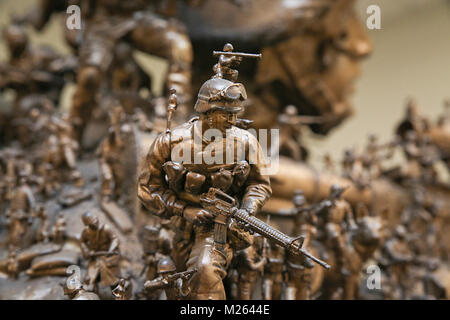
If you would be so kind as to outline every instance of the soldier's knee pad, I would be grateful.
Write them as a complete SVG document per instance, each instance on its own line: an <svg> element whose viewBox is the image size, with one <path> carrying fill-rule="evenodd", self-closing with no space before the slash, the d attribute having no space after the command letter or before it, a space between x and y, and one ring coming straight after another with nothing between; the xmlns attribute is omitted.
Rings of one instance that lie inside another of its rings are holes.
<svg viewBox="0 0 450 320"><path fill-rule="evenodd" d="M218 274L216 272L216 267L215 267L213 262L209 260L205 259L199 259L199 260L196 265L198 276L204 281L208 279L214 278L218 278Z"/></svg>

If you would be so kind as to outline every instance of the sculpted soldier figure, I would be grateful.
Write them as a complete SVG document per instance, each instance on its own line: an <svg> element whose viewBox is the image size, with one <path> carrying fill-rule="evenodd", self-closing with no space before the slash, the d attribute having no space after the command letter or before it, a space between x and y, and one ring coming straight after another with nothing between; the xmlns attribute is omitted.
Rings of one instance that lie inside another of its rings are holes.
<svg viewBox="0 0 450 320"><path fill-rule="evenodd" d="M287 281L286 296L286 300L304 300L309 299L311 288L311 269L314 265L311 260L305 257L287 253L286 260ZM306 236L303 245L306 248L310 248L311 241L313 240L317 232L316 228L317 222L316 210L319 210L316 206L307 207L307 203L302 190L295 190L293 199L295 218L294 226L292 234L297 235L301 234Z"/></svg>
<svg viewBox="0 0 450 320"><path fill-rule="evenodd" d="M157 273L157 266L160 260L167 257L170 253L170 245L166 239L162 239L162 237L160 237L161 229L157 227L153 226L145 226L143 234L143 244L145 263L145 269L142 271L145 272L145 280L152 280L156 277Z"/></svg>
<svg viewBox="0 0 450 320"><path fill-rule="evenodd" d="M59 170L64 169L68 170L68 180L73 182L77 186L82 186L84 182L76 165L76 153L78 150L79 146L76 140L74 140L72 133L72 127L69 122L62 118L53 117L50 127L51 132L46 141L46 147L45 152L43 155L43 162L50 165L55 170Z"/></svg>
<svg viewBox="0 0 450 320"><path fill-rule="evenodd" d="M71 300L100 300L99 296L96 293L92 292L86 290L80 282L75 279L71 279L70 278L69 283L65 283L63 288L64 292L64 296L65 295Z"/></svg>
<svg viewBox="0 0 450 320"><path fill-rule="evenodd" d="M118 283L120 271L119 266L120 253L119 252L119 240L109 227L99 222L98 218L89 211L83 214L82 219L83 223L85 226L81 234L80 240L81 250L84 258L88 259L88 277L89 285L96 285L100 278L100 285L113 287Z"/></svg>
<svg viewBox="0 0 450 320"><path fill-rule="evenodd" d="M226 271L235 250L245 248L251 244L252 238L250 234L238 227L233 219L228 227L226 243L219 244L215 243L215 228L212 213L202 208L200 204L199 194L212 187L237 198L241 210L245 210L246 214L254 215L270 196L271 192L269 177L262 174L265 163L259 144L255 137L245 130L235 127L237 113L242 110L242 104L246 97L245 89L242 84L216 77L205 82L199 92L195 109L200 115L181 126L159 135L150 148L139 179L138 196L150 212L162 217L178 216L182 218L184 226L176 230L175 239L185 240L183 235L176 236L192 225L190 248L185 249L184 258L188 270L198 269L197 273L191 278L190 285L192 289L190 296L193 299L225 299L225 292L222 280L226 275ZM250 171L242 170L248 176L240 177L233 175L234 168L242 161L248 162ZM230 148L224 148L223 141L234 141L234 151L244 150L246 154L238 158L238 152L231 152ZM213 129L216 134L227 135L226 138L212 138L207 129ZM254 152L254 162L250 163L249 150ZM233 181L241 181L238 188L232 188ZM215 159L210 159L211 153ZM173 248L177 248L176 241Z"/></svg>
<svg viewBox="0 0 450 320"><path fill-rule="evenodd" d="M83 10L85 25L83 32L83 41L79 50L80 58L80 67L77 78L77 87L73 99L73 105L71 111L78 137L81 138L84 128L99 100L99 95L103 89L104 79L114 66L115 46L121 42L127 42L132 48L167 59L169 64L168 72L165 83L166 89L174 87L179 94L181 103L187 103L190 98L190 88L192 53L191 43L182 25L173 19L169 19L173 14L166 15L158 12L158 6L166 0L153 0L146 1L138 0L130 0L125 3L117 1L113 4L105 0L88 3Z"/></svg>
<svg viewBox="0 0 450 320"><path fill-rule="evenodd" d="M253 245L236 253L235 262L236 268L239 275L238 282L238 300L251 300L254 287L259 275L263 272L266 259L264 252L264 240L260 235L255 235Z"/></svg>
<svg viewBox="0 0 450 320"><path fill-rule="evenodd" d="M30 47L29 40L24 28L17 24L11 24L3 30L3 35L8 46L10 57L8 64L0 64L0 73L2 77L0 84L1 89L7 87L12 88L17 92L16 101L17 111L22 110L25 105L30 104L25 98L29 97L33 101L32 105L38 106L40 110L44 109L46 97L54 104L58 103L60 94L64 85L63 77L59 74L55 68L55 62L63 58L49 47L43 46Z"/></svg>
<svg viewBox="0 0 450 320"><path fill-rule="evenodd" d="M184 6L179 10L180 18L188 28L194 50L194 68L204 72L194 74L195 86L199 87L209 75L208 61L214 61L207 50L232 38L235 47L250 48L255 51L262 52L264 59L244 64L239 72L241 81L245 81L251 105L246 111L245 117L254 121L254 128L275 128L277 117L285 106L291 104L297 106L302 115L325 116L327 121L309 125L314 132L325 134L353 113L349 99L355 79L359 74L359 62L371 52L372 47L367 35L365 25L361 23L355 9L355 0L308 0L296 1L274 0L246 0L243 6L232 5L222 0L208 0L201 8L189 8Z"/></svg>
<svg viewBox="0 0 450 320"><path fill-rule="evenodd" d="M66 220L64 214L61 212L58 216L53 226L52 227L52 241L56 243L61 244L64 242L66 235L66 228L67 230Z"/></svg>
<svg viewBox="0 0 450 320"><path fill-rule="evenodd" d="M125 279L121 278L118 283L116 287L112 290L112 294L113 294L116 300L130 300L130 299L132 295L132 285L130 281Z"/></svg>
<svg viewBox="0 0 450 320"><path fill-rule="evenodd" d="M19 263L17 259L17 254L16 250L14 246L10 246L9 251L7 262L7 270L6 270L9 277L14 278L14 279L18 277L20 269L19 268Z"/></svg>
<svg viewBox="0 0 450 320"><path fill-rule="evenodd" d="M332 174L336 174L336 167L335 163L333 159L329 153L327 153L323 156L324 170L326 172Z"/></svg>
<svg viewBox="0 0 450 320"><path fill-rule="evenodd" d="M10 203L10 207L6 217L9 217L9 244L18 247L23 247L26 241L25 236L28 231L35 204L35 199L32 191L27 182L28 173L21 171L19 173L19 185L14 189Z"/></svg>
<svg viewBox="0 0 450 320"><path fill-rule="evenodd" d="M323 236L328 248L336 253L336 255L339 259L337 268L345 275L349 272L346 267L349 262L347 256L345 241L345 231L354 230L357 228L352 209L349 203L340 197L345 190L346 189L336 184L331 186L329 197L324 204L325 209L320 211L323 213L323 224L325 232Z"/></svg>
<svg viewBox="0 0 450 320"><path fill-rule="evenodd" d="M146 281L144 285L145 290L150 292L161 289L165 291L167 300L177 300L184 297L188 296L190 289L187 285L187 282L197 270L194 270L176 273L176 268L174 263L172 259L168 257L161 259L158 263L157 272L159 276L155 279Z"/></svg>
<svg viewBox="0 0 450 320"><path fill-rule="evenodd" d="M102 182L101 187L101 194L104 199L116 199L120 197L122 189L122 185L125 178L124 175L123 164L121 163L123 148L124 150L124 142L122 138L122 131L124 128L122 125L124 120L125 114L121 106L117 106L112 109L110 116L111 120L111 126L108 132L108 136L103 140L97 151L97 155L99 158L99 164Z"/></svg>
<svg viewBox="0 0 450 320"><path fill-rule="evenodd" d="M270 241L267 251L267 260L265 264L263 277L262 290L262 295L264 300L281 300L283 291L284 278L285 254L285 250L281 247L271 242Z"/></svg>
<svg viewBox="0 0 450 320"><path fill-rule="evenodd" d="M48 241L50 237L49 228L48 216L44 205L40 205L37 211L36 216L36 217L40 219L40 225L37 234L37 241L40 242L46 242Z"/></svg>
<svg viewBox="0 0 450 320"><path fill-rule="evenodd" d="M409 273L409 266L413 261L413 254L410 248L409 249L407 230L403 225L398 225L395 229L392 237L387 240L382 250L387 259L387 265L391 280L397 285L393 285L400 291L400 296L397 297L404 300L409 287L408 279Z"/></svg>
<svg viewBox="0 0 450 320"><path fill-rule="evenodd" d="M213 70L215 74L214 77L227 79L234 82L237 80L239 72L231 68L239 65L242 60L242 57L233 55L228 56L224 54L220 54L218 64L214 65ZM223 52L232 52L234 49L231 43L226 43L223 49Z"/></svg>

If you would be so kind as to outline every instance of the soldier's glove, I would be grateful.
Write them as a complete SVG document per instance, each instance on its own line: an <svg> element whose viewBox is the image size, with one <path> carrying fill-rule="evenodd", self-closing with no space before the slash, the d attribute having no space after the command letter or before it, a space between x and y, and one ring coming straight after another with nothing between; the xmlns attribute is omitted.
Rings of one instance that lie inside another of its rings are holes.
<svg viewBox="0 0 450 320"><path fill-rule="evenodd" d="M201 208L189 206L188 206L184 208L183 213L183 217L188 221L196 225L202 224L209 221L214 218L213 214Z"/></svg>

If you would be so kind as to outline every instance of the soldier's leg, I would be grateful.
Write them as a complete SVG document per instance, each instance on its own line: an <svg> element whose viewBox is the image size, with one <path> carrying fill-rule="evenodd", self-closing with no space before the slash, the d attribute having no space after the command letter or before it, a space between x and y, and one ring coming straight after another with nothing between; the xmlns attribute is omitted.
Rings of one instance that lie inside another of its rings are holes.
<svg viewBox="0 0 450 320"><path fill-rule="evenodd" d="M11 219L9 230L9 244L14 246L15 247L19 247L20 241L21 232L20 229L21 229L20 222L16 219Z"/></svg>
<svg viewBox="0 0 450 320"><path fill-rule="evenodd" d="M97 261L95 259L91 259L88 264L87 277L87 281L89 286L96 286L97 281L99 276L99 269L97 265Z"/></svg>
<svg viewBox="0 0 450 320"><path fill-rule="evenodd" d="M327 223L326 226L327 237L329 240L331 249L336 253L338 267L342 273L345 271L346 259L346 252L344 238L341 232L341 227L334 223Z"/></svg>
<svg viewBox="0 0 450 320"><path fill-rule="evenodd" d="M119 164L117 163L113 165L112 169L114 184L114 197L118 200L123 193L123 186L125 181L124 172L124 168Z"/></svg>
<svg viewBox="0 0 450 320"><path fill-rule="evenodd" d="M71 112L71 116L78 141L81 141L83 131L87 123L91 116L93 110L97 104L97 95L103 79L106 72L110 67L113 57L115 41L109 38L104 34L95 30L86 31L85 39L80 50L80 68L78 72L76 90L73 96L73 100Z"/></svg>
<svg viewBox="0 0 450 320"><path fill-rule="evenodd" d="M156 55L168 59L169 65L168 73L165 85L166 89L175 88L180 104L184 104L189 101L191 94L190 90L191 76L191 67L193 56L192 45L185 29L180 23L172 20L167 20L153 13L148 12L142 13L140 12L135 15L138 20L136 28L130 33L130 40L136 48L150 54Z"/></svg>
<svg viewBox="0 0 450 320"><path fill-rule="evenodd" d="M186 265L190 255L193 246L192 231L193 227L191 223L180 217L172 217L171 222L175 228L175 234L173 239L172 244L171 256L177 268L177 271L183 271L187 269Z"/></svg>
<svg viewBox="0 0 450 320"><path fill-rule="evenodd" d="M239 287L239 300L250 300L251 298L251 289L252 287L250 282L246 281L240 281L238 285Z"/></svg>
<svg viewBox="0 0 450 320"><path fill-rule="evenodd" d="M106 199L112 196L112 189L111 184L113 183L112 178L113 178L112 173L111 167L106 163L101 161L100 165L101 179L101 194L102 198Z"/></svg>
<svg viewBox="0 0 450 320"><path fill-rule="evenodd" d="M297 283L297 294L296 299L299 300L309 300L310 298L312 275L311 269L307 269L305 268L302 272L302 273L298 282Z"/></svg>
<svg viewBox="0 0 450 320"><path fill-rule="evenodd" d="M286 297L285 295L286 300L296 300L297 298L297 288L296 284L292 281L291 281L287 284L286 293Z"/></svg>
<svg viewBox="0 0 450 320"><path fill-rule="evenodd" d="M282 296L283 288L283 275L281 274L276 274L272 286L272 300L281 300Z"/></svg>
<svg viewBox="0 0 450 320"><path fill-rule="evenodd" d="M226 275L226 269L232 257L232 250L227 247L223 253L214 247L213 235L212 231L204 232L197 231L195 241L187 263L188 270L198 269L197 271L190 280L189 284L191 288L190 298L196 300L222 300L226 299L225 291L223 283L223 280Z"/></svg>
<svg viewBox="0 0 450 320"><path fill-rule="evenodd" d="M272 288L273 282L271 278L271 276L266 276L263 280L262 288L263 300L272 300Z"/></svg>
<svg viewBox="0 0 450 320"><path fill-rule="evenodd" d="M347 300L351 300L355 299L355 279L354 275L350 275L348 276L344 276L343 299Z"/></svg>
<svg viewBox="0 0 450 320"><path fill-rule="evenodd" d="M239 280L240 280L238 284L239 289L239 299L242 300L250 300L252 296L253 292L253 285L256 281L255 277L252 277L252 275L247 273L242 275L241 276Z"/></svg>

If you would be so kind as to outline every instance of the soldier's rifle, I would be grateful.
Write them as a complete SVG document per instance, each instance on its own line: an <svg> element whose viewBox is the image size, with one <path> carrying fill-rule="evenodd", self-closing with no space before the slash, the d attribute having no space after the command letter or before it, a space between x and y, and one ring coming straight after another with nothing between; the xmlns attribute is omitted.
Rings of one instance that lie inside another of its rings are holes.
<svg viewBox="0 0 450 320"><path fill-rule="evenodd" d="M181 272L166 276L165 278L159 278L146 282L149 284L146 284L146 289L159 288L163 288L168 286L175 282L175 281L179 279L188 280L197 272L197 269L191 269L193 270L189 270Z"/></svg>
<svg viewBox="0 0 450 320"><path fill-rule="evenodd" d="M223 51L213 51L213 56L219 56L224 55L222 56L233 57L231 56L246 58L260 59L262 58L262 54L255 54L247 53L235 52L229 51L231 52Z"/></svg>
<svg viewBox="0 0 450 320"><path fill-rule="evenodd" d="M197 271L197 269L191 269L193 270L189 270L181 272L180 272L167 276L166 280L167 279L169 283L171 283L181 278L185 280L189 280Z"/></svg>
<svg viewBox="0 0 450 320"><path fill-rule="evenodd" d="M310 254L306 249L302 248L304 236L296 237L291 237L276 229L245 211L237 208L235 199L225 193L219 189L214 188L210 188L208 192L200 196L200 203L204 209L212 213L215 217L214 241L218 245L223 247L226 243L226 235L230 219L233 218L245 229L257 233L271 241L272 241L294 254L300 254L305 256L326 269L330 269L331 266Z"/></svg>
<svg viewBox="0 0 450 320"><path fill-rule="evenodd" d="M115 251L97 251L90 255L90 257L108 256L118 255L120 255L120 253Z"/></svg>

